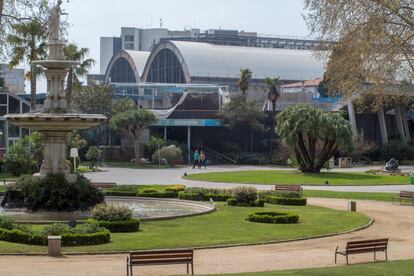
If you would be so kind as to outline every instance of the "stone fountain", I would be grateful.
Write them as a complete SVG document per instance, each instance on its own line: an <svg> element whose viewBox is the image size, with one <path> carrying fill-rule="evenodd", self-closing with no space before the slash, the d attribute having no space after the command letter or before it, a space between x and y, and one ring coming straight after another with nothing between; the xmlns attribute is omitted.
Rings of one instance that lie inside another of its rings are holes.
<svg viewBox="0 0 414 276"><path fill-rule="evenodd" d="M48 23L49 27L49 35L47 44L48 52L48 56L46 60L40 60L32 63L44 68L47 81L47 94L43 110L33 112L24 114L10 114L6 116L7 120L18 126L42 133L45 138L45 144L44 159L42 163L40 171L37 175L42 178L49 174L63 173L68 182L74 183L77 179L76 175L70 173L70 169L66 161L67 141L68 134L75 130L87 129L99 125L106 120L105 116L98 114L81 114L69 110L66 95L64 88L64 82L70 67L78 65L77 61L66 60L63 50L64 48L64 43L61 39L60 32L61 34L60 19L62 12L61 7L62 1L59 0L57 4L52 10Z"/></svg>

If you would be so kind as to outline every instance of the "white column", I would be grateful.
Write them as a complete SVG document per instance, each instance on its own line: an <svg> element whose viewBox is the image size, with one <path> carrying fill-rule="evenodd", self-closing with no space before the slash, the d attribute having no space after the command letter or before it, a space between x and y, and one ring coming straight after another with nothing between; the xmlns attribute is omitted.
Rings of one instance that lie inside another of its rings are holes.
<svg viewBox="0 0 414 276"><path fill-rule="evenodd" d="M410 131L408 125L408 123L406 111L405 109L400 107L402 119L404 129L406 137L406 138L408 141L411 140L411 136Z"/></svg>
<svg viewBox="0 0 414 276"><path fill-rule="evenodd" d="M381 108L378 112L379 125L381 134L382 142L382 144L384 144L388 143L388 137L386 125L385 117L383 108Z"/></svg>
<svg viewBox="0 0 414 276"><path fill-rule="evenodd" d="M354 107L352 101L350 101L347 106L348 108L349 121L351 125L352 132L354 137L357 137L358 133L357 131L356 120Z"/></svg>
<svg viewBox="0 0 414 276"><path fill-rule="evenodd" d="M168 127L164 126L164 140L167 141L167 128Z"/></svg>
<svg viewBox="0 0 414 276"><path fill-rule="evenodd" d="M395 113L395 117L397 125L398 130L401 137L403 141L406 141L406 137L404 131L403 121L401 111L401 107L397 105L394 108Z"/></svg>

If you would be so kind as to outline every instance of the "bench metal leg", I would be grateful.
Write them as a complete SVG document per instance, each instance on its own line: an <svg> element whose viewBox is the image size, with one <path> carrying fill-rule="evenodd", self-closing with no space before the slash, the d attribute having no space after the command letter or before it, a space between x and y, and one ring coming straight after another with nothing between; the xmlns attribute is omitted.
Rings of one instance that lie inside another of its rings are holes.
<svg viewBox="0 0 414 276"><path fill-rule="evenodd" d="M387 250L385 250L385 253L386 261L388 261L388 257Z"/></svg>
<svg viewBox="0 0 414 276"><path fill-rule="evenodd" d="M130 276L133 276L133 267L134 266L130 265Z"/></svg>
<svg viewBox="0 0 414 276"><path fill-rule="evenodd" d="M348 258L348 254L346 254L346 258L347 266L349 263Z"/></svg>
<svg viewBox="0 0 414 276"><path fill-rule="evenodd" d="M191 270L193 276L194 274L194 267L193 260L191 264Z"/></svg>
<svg viewBox="0 0 414 276"><path fill-rule="evenodd" d="M339 248L339 247L338 245L335 251L335 265L337 262L337 255L338 253L337 252Z"/></svg>
<svg viewBox="0 0 414 276"><path fill-rule="evenodd" d="M374 251L374 262L376 259L376 251Z"/></svg>
<svg viewBox="0 0 414 276"><path fill-rule="evenodd" d="M126 273L127 271L126 275L129 276L129 265L128 267L129 261L129 257L127 257L126 266Z"/></svg>
<svg viewBox="0 0 414 276"><path fill-rule="evenodd" d="M189 263L187 263L186 266L187 270L187 274L189 274Z"/></svg>

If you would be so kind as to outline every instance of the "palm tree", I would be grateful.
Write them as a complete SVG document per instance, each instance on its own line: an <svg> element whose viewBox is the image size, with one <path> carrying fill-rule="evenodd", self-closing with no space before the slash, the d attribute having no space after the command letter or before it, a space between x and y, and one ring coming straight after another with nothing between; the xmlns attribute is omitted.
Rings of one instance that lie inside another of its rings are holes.
<svg viewBox="0 0 414 276"><path fill-rule="evenodd" d="M240 77L237 84L238 84L239 88L242 92L242 97L243 95L244 100L246 100L246 91L248 90L249 86L249 82L252 77L252 71L248 69L240 69Z"/></svg>
<svg viewBox="0 0 414 276"><path fill-rule="evenodd" d="M65 55L68 60L72 60L80 62L79 66L71 67L69 70L67 82L67 99L68 103L70 103L72 95L73 86L81 84L80 78L84 77L88 72L91 67L95 64L95 60L90 58L85 59L89 52L89 48L80 48L75 44L69 44L65 46L64 51Z"/></svg>
<svg viewBox="0 0 414 276"><path fill-rule="evenodd" d="M273 156L273 151L275 139L276 111L276 103L280 96L280 93L278 88L279 84L279 77L276 77L272 78L266 78L265 83L266 83L266 87L265 91L267 96L268 101L272 103L271 133L270 142L270 156Z"/></svg>
<svg viewBox="0 0 414 276"><path fill-rule="evenodd" d="M32 64L34 61L43 59L46 55L46 33L45 26L40 22L36 20L12 25L13 34L7 36L7 43L11 46L12 56L8 66L12 68L18 65L26 62L31 64L30 71L26 72L26 77L31 81L31 107L33 111L36 108L37 76L42 73L41 68Z"/></svg>

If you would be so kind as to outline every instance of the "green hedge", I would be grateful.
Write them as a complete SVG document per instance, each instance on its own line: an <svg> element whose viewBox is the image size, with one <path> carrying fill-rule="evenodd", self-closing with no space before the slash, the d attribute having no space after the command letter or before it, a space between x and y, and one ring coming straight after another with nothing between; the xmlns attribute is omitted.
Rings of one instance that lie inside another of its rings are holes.
<svg viewBox="0 0 414 276"><path fill-rule="evenodd" d="M208 201L210 198L218 202L225 202L232 197L228 194L213 194L195 193L191 193L181 192L178 194L178 198L184 200L203 201Z"/></svg>
<svg viewBox="0 0 414 276"><path fill-rule="evenodd" d="M254 222L263 223L282 224L289 224L298 223L299 219L299 216L297 215L287 213L275 212L257 212L250 214L246 219L247 221Z"/></svg>
<svg viewBox="0 0 414 276"><path fill-rule="evenodd" d="M242 202L237 202L234 198L230 198L227 200L227 204L230 206L250 207L264 207L264 205L265 201L261 199L257 199L256 201L248 203Z"/></svg>
<svg viewBox="0 0 414 276"><path fill-rule="evenodd" d="M126 191L105 191L105 195L110 196L121 196L130 197L134 197L136 196L136 192Z"/></svg>
<svg viewBox="0 0 414 276"><path fill-rule="evenodd" d="M289 198L283 197L267 196L266 198L266 202L270 204L283 205L303 206L305 206L307 203L307 199L305 198Z"/></svg>
<svg viewBox="0 0 414 276"><path fill-rule="evenodd" d="M136 232L139 231L140 220L138 219L133 218L129 220L119 221L96 221L99 226L107 229L112 233L132 232Z"/></svg>
<svg viewBox="0 0 414 276"><path fill-rule="evenodd" d="M166 191L164 192L154 192L148 193L150 192L143 193L139 192L135 195L138 197L142 197L159 198L176 198L178 197L177 193L173 192Z"/></svg>
<svg viewBox="0 0 414 276"><path fill-rule="evenodd" d="M67 246L90 245L101 244L110 242L110 232L106 229L99 232L88 234L82 234L66 233L62 235L62 245ZM36 233L26 233L21 230L17 229L8 230L6 229L0 228L0 240L17 243L36 245L47 245L47 237Z"/></svg>

